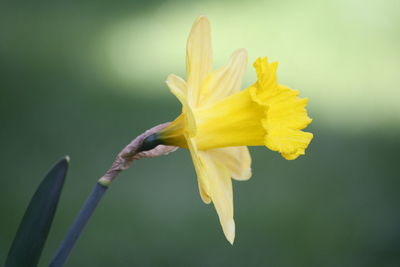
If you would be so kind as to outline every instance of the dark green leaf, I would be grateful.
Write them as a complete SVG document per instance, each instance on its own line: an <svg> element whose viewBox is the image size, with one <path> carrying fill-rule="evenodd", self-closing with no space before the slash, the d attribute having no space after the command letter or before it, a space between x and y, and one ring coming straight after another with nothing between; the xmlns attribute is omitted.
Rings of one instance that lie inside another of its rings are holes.
<svg viewBox="0 0 400 267"><path fill-rule="evenodd" d="M69 158L65 157L56 164L53 167L45 177L37 189L31 200L17 231L8 255L6 262L5 267L32 267L37 266L39 260L52 223L57 206L64 183L68 167Z"/></svg>

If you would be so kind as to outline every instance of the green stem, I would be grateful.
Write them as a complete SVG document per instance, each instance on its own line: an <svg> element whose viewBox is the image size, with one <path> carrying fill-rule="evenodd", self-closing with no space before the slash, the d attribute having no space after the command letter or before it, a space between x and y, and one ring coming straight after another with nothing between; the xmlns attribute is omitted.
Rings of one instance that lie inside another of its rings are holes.
<svg viewBox="0 0 400 267"><path fill-rule="evenodd" d="M86 225L97 206L106 191L108 187L100 183L96 183L96 185L89 196L86 202L80 211L78 215L70 228L61 244L51 262L49 267L60 267L64 265L71 251L78 239L82 231Z"/></svg>

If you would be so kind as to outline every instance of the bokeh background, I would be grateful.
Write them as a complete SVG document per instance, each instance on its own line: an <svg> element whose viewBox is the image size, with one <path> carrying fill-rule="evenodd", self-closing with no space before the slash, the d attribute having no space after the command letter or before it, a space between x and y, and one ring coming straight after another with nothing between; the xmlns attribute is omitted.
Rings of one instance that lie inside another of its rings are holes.
<svg viewBox="0 0 400 267"><path fill-rule="evenodd" d="M155 124L171 120L180 112L180 104L169 92L164 82L168 74L173 73L184 76L185 44L190 28L197 15L207 15L212 23L214 67L222 66L235 49L243 47L249 51L249 66L246 73L245 86L253 82L255 77L251 64L260 55L280 62L278 73L281 82L301 91L301 95L309 98L309 112L314 121L308 129L316 135L305 156L293 161L286 161L276 153L263 148L251 148L253 159L253 178L247 182L234 182L235 216L237 228L236 242L232 247L224 238L214 208L200 202L195 174L188 151L181 149L169 156L138 161L114 183L101 203L70 257L68 266L400 266L400 183L399 179L400 131L400 2L396 0L272 1L240 0L195 2L179 0L139 1L0 1L0 262L4 262L9 247L25 208L35 189L50 166L67 153L71 158L71 165L58 210L40 266L46 266L93 185L109 166L117 152L134 137Z"/></svg>

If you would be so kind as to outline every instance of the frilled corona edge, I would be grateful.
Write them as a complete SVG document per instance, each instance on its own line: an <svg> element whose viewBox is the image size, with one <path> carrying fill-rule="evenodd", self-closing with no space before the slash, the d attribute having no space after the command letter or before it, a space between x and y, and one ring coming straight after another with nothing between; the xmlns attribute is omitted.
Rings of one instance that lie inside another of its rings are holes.
<svg viewBox="0 0 400 267"><path fill-rule="evenodd" d="M258 78L257 82L249 88L253 100L264 107L265 114L262 120L263 127L265 131L264 142L265 146L274 151L280 152L283 157L288 160L292 160L305 153L305 149L307 148L313 137L312 133L301 131L311 123L312 119L307 115L306 106L308 102L308 98L302 98L298 97L299 91L291 89L283 85L278 84L276 74L277 62L270 64L266 57L257 59L254 64Z"/></svg>

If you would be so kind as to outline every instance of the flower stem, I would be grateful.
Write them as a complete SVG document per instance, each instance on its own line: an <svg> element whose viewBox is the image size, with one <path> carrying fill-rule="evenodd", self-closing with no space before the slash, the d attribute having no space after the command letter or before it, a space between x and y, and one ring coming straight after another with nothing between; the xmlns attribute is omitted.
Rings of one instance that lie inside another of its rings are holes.
<svg viewBox="0 0 400 267"><path fill-rule="evenodd" d="M79 237L81 233L94 211L98 204L102 198L108 187L100 183L96 183L96 185L89 196L86 202L80 211L78 215L70 228L67 233L64 239L49 266L50 267L59 267L63 266L67 259L67 258Z"/></svg>
<svg viewBox="0 0 400 267"><path fill-rule="evenodd" d="M122 149L115 159L111 167L107 171L99 180L67 233L51 262L49 267L60 267L64 265L72 249L79 237L82 231L102 198L108 187L116 178L120 172L129 168L133 161L143 158L150 158L165 155L176 150L177 147L159 144L155 134L170 124L169 122L155 126L138 136ZM144 143L144 140L151 136L155 137Z"/></svg>

